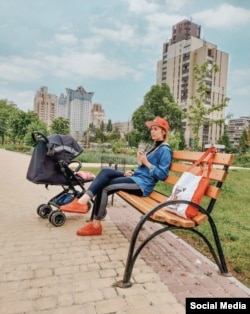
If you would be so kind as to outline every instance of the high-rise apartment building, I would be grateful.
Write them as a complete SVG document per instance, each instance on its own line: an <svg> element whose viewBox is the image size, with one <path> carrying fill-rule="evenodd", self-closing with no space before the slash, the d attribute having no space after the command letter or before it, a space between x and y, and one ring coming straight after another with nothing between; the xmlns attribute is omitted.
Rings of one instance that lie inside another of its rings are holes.
<svg viewBox="0 0 250 314"><path fill-rule="evenodd" d="M88 129L90 122L90 115L92 107L92 102L93 92L88 92L81 86L74 90L67 88L66 93L69 109L69 113L70 127L71 135L77 140L81 139L83 135L84 131Z"/></svg>
<svg viewBox="0 0 250 314"><path fill-rule="evenodd" d="M69 111L68 100L67 96L62 93L61 93L59 97L58 96L57 111L57 117L61 117L67 119L69 119Z"/></svg>
<svg viewBox="0 0 250 314"><path fill-rule="evenodd" d="M42 87L37 91L35 95L34 102L34 112L38 115L41 120L45 122L49 127L55 118L57 114L57 96L53 94L49 94L48 92L48 88L46 87Z"/></svg>
<svg viewBox="0 0 250 314"><path fill-rule="evenodd" d="M228 54L217 49L217 46L205 40L200 39L201 27L189 20L184 20L173 26L172 31L172 38L167 42L163 44L162 58L157 65L157 84L167 83L168 84L176 102L182 109L183 111L187 112L189 107L192 103L192 96L198 96L197 91L198 83L195 79L193 69L195 65L201 65L205 63L213 64L215 63L219 66L219 71L205 78L207 87L209 88L205 105L207 107L214 105L221 104L224 100L226 96L227 84L228 62ZM224 131L224 125L208 124L199 133L200 141L199 145L204 147L205 144L215 144ZM186 119L183 122L186 144L192 147L193 139L193 135ZM207 119L211 121L221 119L225 117L225 108L221 111L213 112Z"/></svg>
<svg viewBox="0 0 250 314"><path fill-rule="evenodd" d="M248 117L242 117L234 119L230 119L228 123L228 135L231 145L235 147L239 145L240 139L242 135L244 130L248 129L250 126L250 116Z"/></svg>

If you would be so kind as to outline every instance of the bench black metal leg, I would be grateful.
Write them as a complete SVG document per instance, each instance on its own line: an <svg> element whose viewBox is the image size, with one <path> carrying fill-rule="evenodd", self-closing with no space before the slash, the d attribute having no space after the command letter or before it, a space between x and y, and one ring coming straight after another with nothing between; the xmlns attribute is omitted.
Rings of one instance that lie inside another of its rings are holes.
<svg viewBox="0 0 250 314"><path fill-rule="evenodd" d="M127 260L124 272L123 280L118 282L117 281L117 286L121 288L128 288L132 286L132 284L130 281L134 265L138 256L147 243L151 241L154 237L158 236L158 235L167 231L173 227L167 226L162 228L158 230L157 230L151 234L139 245L137 249L135 247L137 240L139 234L143 226L148 219L149 215L144 215L146 216L142 216L133 233L132 236L129 249Z"/></svg>
<svg viewBox="0 0 250 314"><path fill-rule="evenodd" d="M218 265L222 274L226 276L229 275L229 274L226 263L223 251L220 240L216 226L211 216L210 215L209 220L210 225L213 235L217 250L220 261L220 266Z"/></svg>
<svg viewBox="0 0 250 314"><path fill-rule="evenodd" d="M123 280L117 282L117 286L121 288L128 288L132 286L132 284L130 281L131 276L135 260L134 255L135 246L137 238L143 224L143 216L137 225L132 235L132 236L129 248L126 264L124 273Z"/></svg>

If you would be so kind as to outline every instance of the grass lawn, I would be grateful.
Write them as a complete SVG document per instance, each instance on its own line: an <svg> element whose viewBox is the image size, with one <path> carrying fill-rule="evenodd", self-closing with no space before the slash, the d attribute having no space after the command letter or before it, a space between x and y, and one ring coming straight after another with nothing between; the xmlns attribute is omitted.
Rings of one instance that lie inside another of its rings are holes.
<svg viewBox="0 0 250 314"><path fill-rule="evenodd" d="M249 239L250 235L250 170L235 169L230 169L226 182L223 186L220 198L215 205L214 210L212 215L217 226L221 240L224 253L229 270L233 275L237 279L250 288L250 243ZM214 261L206 247L203 243L203 241L190 232L179 231L175 231L175 233L188 243L190 244L214 262ZM206 223L198 228L211 240L210 234L209 225L210 224ZM157 183L157 189L169 195L172 187L169 187L169 191L166 191L165 184ZM87 168L83 170L91 171L96 174L99 170L99 168Z"/></svg>

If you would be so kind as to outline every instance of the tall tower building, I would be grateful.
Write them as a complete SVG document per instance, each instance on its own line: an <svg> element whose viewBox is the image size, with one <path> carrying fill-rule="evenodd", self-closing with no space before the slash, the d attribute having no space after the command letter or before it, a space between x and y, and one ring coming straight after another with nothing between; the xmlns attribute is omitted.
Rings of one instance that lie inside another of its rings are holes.
<svg viewBox="0 0 250 314"><path fill-rule="evenodd" d="M58 96L57 111L57 117L61 117L67 119L69 119L69 109L67 96L62 93L61 93L59 97Z"/></svg>
<svg viewBox="0 0 250 314"><path fill-rule="evenodd" d="M105 111L104 110L100 104L93 104L93 106L91 110L91 122L96 128L100 128L102 121L105 125L107 123L105 115Z"/></svg>
<svg viewBox="0 0 250 314"><path fill-rule="evenodd" d="M67 98L69 109L69 113L70 125L71 135L77 140L81 139L84 131L86 131L89 126L90 122L90 117L92 105L92 98L94 93L90 92L86 92L86 90L81 86L74 90L67 88L66 90Z"/></svg>
<svg viewBox="0 0 250 314"><path fill-rule="evenodd" d="M187 112L189 107L192 103L192 96L198 96L196 91L199 83L195 80L193 69L195 65L201 65L207 62L211 64L216 63L219 67L219 71L211 76L206 78L206 84L210 91L207 95L205 106L217 105L222 103L226 96L228 65L228 54L217 49L216 45L204 40L200 39L201 27L198 25L188 20L184 20L173 26L172 31L172 38L167 42L163 44L162 59L157 64L157 84L167 83L168 84L176 102L182 109L183 111ZM205 126L199 133L200 141L199 145L203 147L206 144L215 144L224 131L224 127L214 124ZM185 140L187 145L192 146L193 135L191 130L188 125L188 121L184 120L183 125L185 133ZM207 118L217 120L225 117L225 109L219 112L214 112Z"/></svg>
<svg viewBox="0 0 250 314"><path fill-rule="evenodd" d="M57 96L53 94L49 94L48 91L48 87L41 87L36 93L34 100L34 111L39 117L39 118L47 124L47 126L50 126L53 120L56 118L57 112L56 113L57 107Z"/></svg>

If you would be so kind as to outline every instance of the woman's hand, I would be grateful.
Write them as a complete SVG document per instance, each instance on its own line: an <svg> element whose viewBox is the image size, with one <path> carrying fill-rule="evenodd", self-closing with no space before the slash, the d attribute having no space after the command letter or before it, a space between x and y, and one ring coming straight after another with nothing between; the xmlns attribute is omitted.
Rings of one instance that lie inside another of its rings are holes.
<svg viewBox="0 0 250 314"><path fill-rule="evenodd" d="M149 168L150 168L151 165L148 160L145 153L140 151L138 151L137 154L137 158L139 162Z"/></svg>
<svg viewBox="0 0 250 314"><path fill-rule="evenodd" d="M133 176L134 172L133 170L127 170L126 172L125 170L124 176Z"/></svg>

